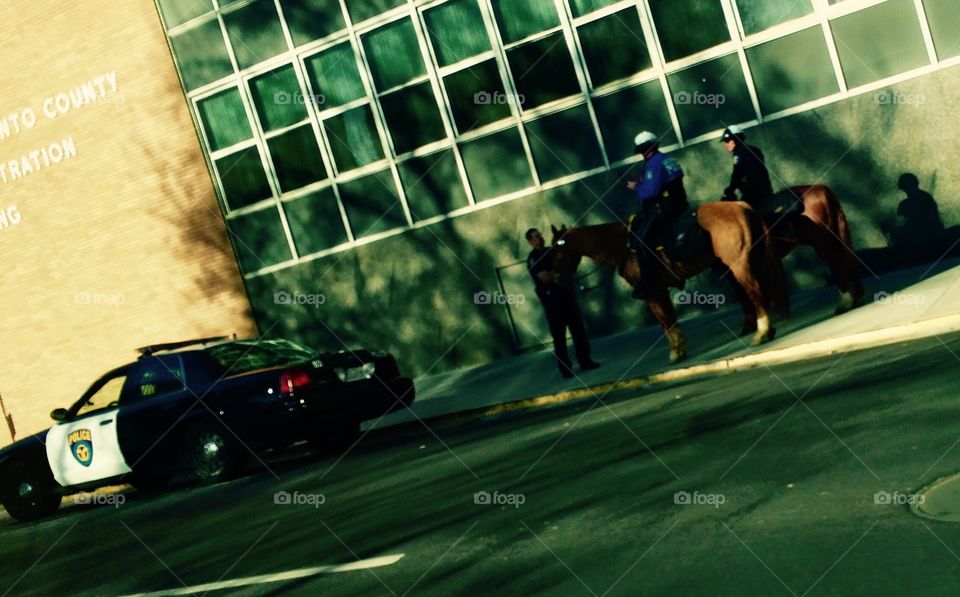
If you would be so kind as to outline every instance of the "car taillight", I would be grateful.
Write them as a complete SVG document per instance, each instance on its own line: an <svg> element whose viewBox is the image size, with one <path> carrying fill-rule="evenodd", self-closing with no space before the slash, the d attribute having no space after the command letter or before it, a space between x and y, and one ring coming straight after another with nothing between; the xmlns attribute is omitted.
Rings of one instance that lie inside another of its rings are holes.
<svg viewBox="0 0 960 597"><path fill-rule="evenodd" d="M280 381L280 395L292 394L297 389L311 384L312 380L307 373L301 370L289 370L281 374Z"/></svg>

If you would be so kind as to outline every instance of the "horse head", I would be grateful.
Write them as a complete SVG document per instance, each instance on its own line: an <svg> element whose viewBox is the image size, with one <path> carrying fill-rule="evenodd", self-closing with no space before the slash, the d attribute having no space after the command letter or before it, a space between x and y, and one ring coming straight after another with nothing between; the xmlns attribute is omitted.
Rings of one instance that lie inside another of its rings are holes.
<svg viewBox="0 0 960 597"><path fill-rule="evenodd" d="M576 247L576 237L567 233L572 232L564 224L559 229L551 224L551 229L553 236L551 242L550 250L553 260L553 270L554 274L564 276L573 275L577 269L584 254Z"/></svg>

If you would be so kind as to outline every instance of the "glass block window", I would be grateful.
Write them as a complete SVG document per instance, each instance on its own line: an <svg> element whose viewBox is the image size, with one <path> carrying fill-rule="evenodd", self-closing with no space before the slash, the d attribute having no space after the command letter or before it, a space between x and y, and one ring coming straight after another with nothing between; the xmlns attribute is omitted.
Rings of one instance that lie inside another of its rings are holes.
<svg viewBox="0 0 960 597"><path fill-rule="evenodd" d="M391 230L408 225L391 170L386 170L340 184L340 193L353 233L358 238Z"/></svg>
<svg viewBox="0 0 960 597"><path fill-rule="evenodd" d="M831 26L847 86L852 88L928 64L928 58L919 25L919 21L912 0L889 0L881 4L832 20Z"/></svg>
<svg viewBox="0 0 960 597"><path fill-rule="evenodd" d="M349 241L333 188L327 188L282 204L297 252L301 256L326 250Z"/></svg>
<svg viewBox="0 0 960 597"><path fill-rule="evenodd" d="M477 201L489 199L528 187L533 185L533 180L526 160L521 138L517 129L509 129L462 144L461 151L468 176Z"/></svg>
<svg viewBox="0 0 960 597"><path fill-rule="evenodd" d="M447 66L489 50L491 46L477 0L451 0L425 12L424 17L432 44L440 66Z"/></svg>
<svg viewBox="0 0 960 597"><path fill-rule="evenodd" d="M493 8L503 41L506 44L522 39L536 33L558 26L560 22L559 16L554 0L492 0Z"/></svg>
<svg viewBox="0 0 960 597"><path fill-rule="evenodd" d="M407 82L425 73L426 69L423 57L420 50L412 22L408 17L368 33L363 39L364 48L369 61L375 85L380 92L384 91Z"/></svg>
<svg viewBox="0 0 960 597"><path fill-rule="evenodd" d="M720 0L649 0L651 11L665 59L671 61L693 54L731 40L726 23Z"/></svg>
<svg viewBox="0 0 960 597"><path fill-rule="evenodd" d="M266 132L287 127L303 120L307 117L306 100L292 65L288 65L250 80L250 86L254 104L262 129Z"/></svg>
<svg viewBox="0 0 960 597"><path fill-rule="evenodd" d="M398 169L412 217L415 222L445 214L468 205L468 199L461 180L453 151L448 150L422 157L410 159L400 164Z"/></svg>
<svg viewBox="0 0 960 597"><path fill-rule="evenodd" d="M314 92L322 96L324 100L324 107L333 108L364 97L366 93L360 76L354 51L350 44L346 42L325 50L305 60L307 75L310 79Z"/></svg>
<svg viewBox="0 0 960 597"><path fill-rule="evenodd" d="M922 0L938 58L942 60L960 55L960 8L954 0Z"/></svg>
<svg viewBox="0 0 960 597"><path fill-rule="evenodd" d="M761 31L786 21L805 16L813 12L812 0L735 0L739 12L742 26L744 31L747 35Z"/></svg>
<svg viewBox="0 0 960 597"><path fill-rule="evenodd" d="M315 40L323 38L342 30L345 26L339 0L281 0L281 7L293 41L296 46L300 46Z"/></svg>
<svg viewBox="0 0 960 597"><path fill-rule="evenodd" d="M275 4L272 0L258 0L235 11L224 13L223 18L239 68L245 69L288 50L283 34Z"/></svg>
<svg viewBox="0 0 960 597"><path fill-rule="evenodd" d="M560 98L580 93L580 87L574 68L571 55L562 33L556 33L536 41L510 49L506 54L520 100L520 105L526 110Z"/></svg>
<svg viewBox="0 0 960 597"><path fill-rule="evenodd" d="M745 50L755 83L762 113L770 114L838 92L839 88L821 27L817 26Z"/></svg>
<svg viewBox="0 0 960 597"><path fill-rule="evenodd" d="M220 179L227 204L228 210L234 210L254 204L261 200L270 198L272 194L257 148L251 147L221 158L215 161L215 168Z"/></svg>
<svg viewBox="0 0 960 597"><path fill-rule="evenodd" d="M342 172L358 168L379 160L384 157L383 150L372 112L369 105L363 105L325 120L323 124L338 170Z"/></svg>
<svg viewBox="0 0 960 597"><path fill-rule="evenodd" d="M677 139L659 80L654 80L649 82L631 87L594 99L593 103L610 162L616 162L634 155L634 145L633 140L636 134L643 130L651 131L660 138L662 146L676 143Z"/></svg>
<svg viewBox="0 0 960 597"><path fill-rule="evenodd" d="M527 135L536 166L542 181L548 181L598 167L603 165L602 155L587 106L581 105L564 111L546 116L526 124Z"/></svg>
<svg viewBox="0 0 960 597"><path fill-rule="evenodd" d="M668 82L683 135L687 139L701 135L714 130L721 129L730 124L747 121L756 117L749 95L742 69L736 54L731 54L679 71L668 76Z"/></svg>
<svg viewBox="0 0 960 597"><path fill-rule="evenodd" d="M569 0L571 10L574 17L579 17L619 1L620 0Z"/></svg>
<svg viewBox="0 0 960 597"><path fill-rule="evenodd" d="M429 81L396 91L381 97L381 106L394 143L394 149L397 154L405 153L445 137L445 132L439 111L438 104Z"/></svg>
<svg viewBox="0 0 960 597"><path fill-rule="evenodd" d="M211 0L159 0L162 15L165 26L169 29L177 26L208 13L214 9Z"/></svg>
<svg viewBox="0 0 960 597"><path fill-rule="evenodd" d="M512 99L507 96L495 61L491 59L449 75L444 78L444 84L453 114L456 126L461 134L481 126L509 117L512 113L508 102Z"/></svg>
<svg viewBox="0 0 960 597"><path fill-rule="evenodd" d="M222 78L233 73L233 68L231 64L218 20L212 20L200 26L181 33L170 39L185 87L189 91Z"/></svg>
<svg viewBox="0 0 960 597"><path fill-rule="evenodd" d="M608 16L581 26L578 31L585 61L594 87L625 78L651 67L651 62L646 46L638 14L635 8L631 7Z"/></svg>
<svg viewBox="0 0 960 597"><path fill-rule="evenodd" d="M202 124L207 136L209 146L211 151L219 150L252 138L253 134L238 89L232 88L197 102Z"/></svg>
<svg viewBox="0 0 960 597"><path fill-rule="evenodd" d="M325 179L327 174L312 125L306 124L269 139L267 142L273 165L276 172L281 192L288 192L321 180Z"/></svg>
<svg viewBox="0 0 960 597"><path fill-rule="evenodd" d="M233 243L242 271L251 272L292 259L287 238L282 225L279 212L275 205L265 209L227 219L227 229Z"/></svg>

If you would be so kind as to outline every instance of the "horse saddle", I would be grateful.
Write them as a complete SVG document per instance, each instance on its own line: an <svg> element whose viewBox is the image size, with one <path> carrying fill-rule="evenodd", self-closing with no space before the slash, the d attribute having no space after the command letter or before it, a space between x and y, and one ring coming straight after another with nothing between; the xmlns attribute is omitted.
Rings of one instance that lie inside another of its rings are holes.
<svg viewBox="0 0 960 597"><path fill-rule="evenodd" d="M711 243L709 235L697 222L696 208L691 208L676 217L669 219L661 229L652 231L651 239L656 249L664 254L671 262L679 262L691 260L709 250Z"/></svg>
<svg viewBox="0 0 960 597"><path fill-rule="evenodd" d="M795 193L790 189L784 189L767 198L760 203L758 210L762 218L768 227L772 230L785 224L791 219L787 216L797 215L803 212L804 208L801 196Z"/></svg>

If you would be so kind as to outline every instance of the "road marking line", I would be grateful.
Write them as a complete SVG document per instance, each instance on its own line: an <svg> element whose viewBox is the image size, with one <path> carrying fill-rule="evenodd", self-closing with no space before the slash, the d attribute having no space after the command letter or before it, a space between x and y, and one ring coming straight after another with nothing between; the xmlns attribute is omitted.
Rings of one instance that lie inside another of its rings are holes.
<svg viewBox="0 0 960 597"><path fill-rule="evenodd" d="M394 554L385 556L367 559L345 564L319 566L310 568L305 568L278 573L229 580L199 585L139 594L129 597L150 597L184 595L249 586L268 583L294 580L322 574L344 572L388 566L395 563L405 556L405 554Z"/></svg>

